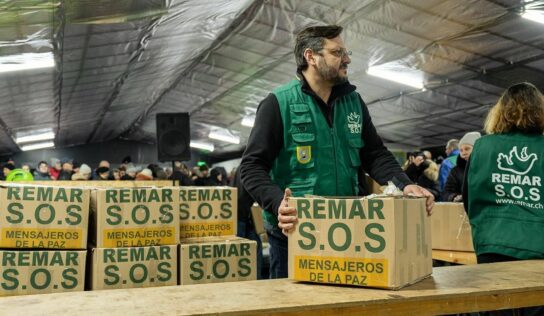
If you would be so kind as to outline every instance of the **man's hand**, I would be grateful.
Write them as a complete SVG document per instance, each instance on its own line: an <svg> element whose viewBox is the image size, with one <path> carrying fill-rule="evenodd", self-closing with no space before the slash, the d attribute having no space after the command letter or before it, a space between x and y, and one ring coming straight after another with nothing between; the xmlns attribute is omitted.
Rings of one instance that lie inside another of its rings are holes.
<svg viewBox="0 0 544 316"><path fill-rule="evenodd" d="M291 232L294 228L294 226L297 221L297 213L295 208L288 205L289 199L292 195L291 190L287 188L285 191L283 199L278 209L278 227L282 230L283 234L287 236L289 232Z"/></svg>
<svg viewBox="0 0 544 316"><path fill-rule="evenodd" d="M410 185L405 186L403 191L404 195L411 195L419 197L425 197L426 199L426 208L428 216L432 215L432 209L434 205L434 197L432 193L431 193L427 190L417 185L412 184Z"/></svg>

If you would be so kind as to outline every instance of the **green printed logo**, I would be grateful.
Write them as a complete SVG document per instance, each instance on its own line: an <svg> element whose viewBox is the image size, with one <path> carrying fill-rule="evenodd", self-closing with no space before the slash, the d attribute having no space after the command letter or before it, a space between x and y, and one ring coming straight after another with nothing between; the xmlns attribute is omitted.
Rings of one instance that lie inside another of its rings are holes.
<svg viewBox="0 0 544 316"><path fill-rule="evenodd" d="M211 266L211 271L210 271L204 267L208 266L204 261L198 260L192 261L190 264L190 271L189 276L191 280L196 281L203 280L204 278L217 280L226 279L230 277L234 278L241 277L247 277L251 275L251 260L248 258L239 258L235 267L231 267L229 261L222 259L214 260Z"/></svg>
<svg viewBox="0 0 544 316"><path fill-rule="evenodd" d="M5 216L6 221L11 224L22 224L22 223L30 225L34 224L45 225L56 224L61 225L76 226L81 224L83 219L82 216L82 208L78 205L69 205L63 210L59 212L52 204L44 203L37 206L34 210L29 218L25 218L25 215L29 215L31 213L25 211L25 207L22 203L16 202L12 202L7 205L7 213Z"/></svg>
<svg viewBox="0 0 544 316"><path fill-rule="evenodd" d="M130 214L128 218L123 218L123 209L118 205L111 205L107 207L106 212L107 217L106 219L106 223L111 226L128 225L139 225L143 226L151 224L168 224L172 223L174 219L173 208L171 204L163 204L159 206L159 213L157 218L151 218L151 212L148 206L141 204L137 204L130 210Z"/></svg>
<svg viewBox="0 0 544 316"><path fill-rule="evenodd" d="M191 209L189 203L180 203L179 211L180 213L180 220L190 220L188 219L197 220L201 220L216 219L227 220L232 218L233 213L232 208L232 204L229 202L224 202L219 205L219 210L215 209L214 213L214 207L210 203L204 202L198 205L196 209L196 215L191 216ZM215 214L218 210L220 214Z"/></svg>
<svg viewBox="0 0 544 316"><path fill-rule="evenodd" d="M333 223L324 231L320 231L319 234L326 234L326 242L318 245L316 236L317 232L316 227L313 222L300 222L297 228L300 238L297 242L299 247L304 250L310 251L317 248L322 251L329 250L340 252L350 251L359 252L363 249L372 253L380 253L385 249L386 245L385 239L382 235L385 231L383 225L378 222L371 222L366 224L363 230L363 236L354 236L350 226L342 222L337 222ZM347 200L334 200L316 199L312 200L304 199L297 199L297 205L298 215L300 219L321 219L325 220L336 219L358 219L381 220L385 219L383 212L383 200L369 200L369 206L367 210L363 207L363 200L353 200L352 205L348 208Z"/></svg>
<svg viewBox="0 0 544 316"><path fill-rule="evenodd" d="M105 277L103 280L105 285L109 286L113 286L130 282L129 284L138 284L160 282L166 282L172 280L173 275L172 270L172 266L170 262L161 262L157 264L156 275L150 275L149 268L145 263L135 263L131 265L128 270L128 279L123 277L124 273L121 273L121 270L119 266L114 264L105 266L104 271ZM122 269L127 269L124 265Z"/></svg>

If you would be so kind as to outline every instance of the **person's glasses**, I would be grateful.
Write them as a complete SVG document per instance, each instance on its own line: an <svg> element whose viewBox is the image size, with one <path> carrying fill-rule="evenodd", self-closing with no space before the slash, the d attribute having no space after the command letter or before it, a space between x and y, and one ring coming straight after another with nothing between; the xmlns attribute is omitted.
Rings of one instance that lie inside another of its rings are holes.
<svg viewBox="0 0 544 316"><path fill-rule="evenodd" d="M331 49L323 48L325 49L332 55L339 58L343 58L345 56L351 56L353 52L345 49Z"/></svg>

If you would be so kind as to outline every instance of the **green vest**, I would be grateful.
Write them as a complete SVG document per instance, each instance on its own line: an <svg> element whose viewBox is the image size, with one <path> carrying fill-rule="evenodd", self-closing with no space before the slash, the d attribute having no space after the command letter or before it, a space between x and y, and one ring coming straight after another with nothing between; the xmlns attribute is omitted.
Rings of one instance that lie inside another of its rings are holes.
<svg viewBox="0 0 544 316"><path fill-rule="evenodd" d="M476 254L493 253L524 259L544 258L544 207L543 203L542 178L544 174L544 135L527 135L516 133L485 136L479 139L474 146L470 159L470 164L468 172L468 213L472 229L473 241Z"/></svg>
<svg viewBox="0 0 544 316"><path fill-rule="evenodd" d="M358 192L358 169L361 164L360 155L360 150L364 145L361 137L363 120L360 99L356 91L336 99L333 109L334 113L333 127L329 127L326 119L313 97L302 92L300 81L294 80L289 83L274 90L273 92L278 101L283 124L283 146L271 169L271 178L281 189L290 188L294 197L300 197L306 194L312 194L324 196L355 196ZM266 220L273 225L277 225L277 217L271 212L265 212Z"/></svg>

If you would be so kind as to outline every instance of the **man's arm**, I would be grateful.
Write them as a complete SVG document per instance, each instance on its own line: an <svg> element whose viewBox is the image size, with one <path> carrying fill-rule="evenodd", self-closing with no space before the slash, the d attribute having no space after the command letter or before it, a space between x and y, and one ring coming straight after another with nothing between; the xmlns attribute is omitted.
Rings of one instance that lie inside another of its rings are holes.
<svg viewBox="0 0 544 316"><path fill-rule="evenodd" d="M241 179L244 187L263 209L276 214L283 198L284 194L278 186L272 182L269 173L275 160L283 146L283 128L281 116L277 99L273 94L269 94L260 104L257 111L254 126L251 132L246 149L243 155L240 168Z"/></svg>
<svg viewBox="0 0 544 316"><path fill-rule="evenodd" d="M412 184L412 182L402 170L399 164L389 150L384 145L373 124L367 107L361 97L360 100L362 106L363 122L362 138L364 142L364 147L361 149L360 154L363 169L375 180L381 185L386 185L388 181L392 181L399 189L403 190L406 185Z"/></svg>

